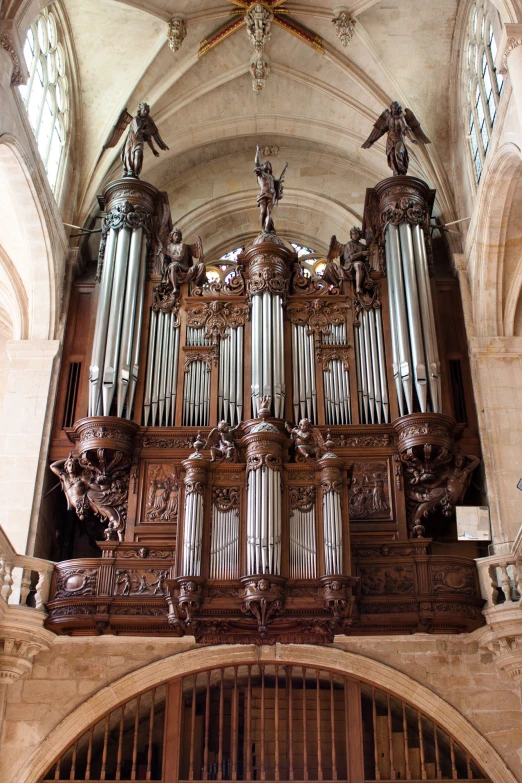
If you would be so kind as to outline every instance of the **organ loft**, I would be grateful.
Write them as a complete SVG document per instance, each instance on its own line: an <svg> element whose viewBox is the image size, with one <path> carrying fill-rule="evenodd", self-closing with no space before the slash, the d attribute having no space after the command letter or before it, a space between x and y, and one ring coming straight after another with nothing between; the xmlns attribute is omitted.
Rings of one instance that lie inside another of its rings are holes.
<svg viewBox="0 0 522 783"><path fill-rule="evenodd" d="M313 273L302 264L293 245L277 236L277 207L293 169L263 159L258 145L251 166L258 185L259 233L235 258L223 279L208 279L203 241L173 225L167 196L141 177L145 150L167 149L145 103L141 104L122 144L123 176L107 184L100 195L102 226L95 280L78 279L73 288L53 431L50 469L58 478L65 497L54 494L56 514L61 517L64 548L54 571L46 626L58 634L187 636L202 644L330 643L338 635L469 632L483 624L474 558L479 549L456 541L455 510L464 503L477 502L480 478L471 480L481 460L458 288L444 274L444 243L432 241L434 193L423 180L408 174L408 143L430 144L412 112L395 102L380 115L364 147L385 136L390 176L367 190L362 221L343 236L333 236L322 268Z"/></svg>

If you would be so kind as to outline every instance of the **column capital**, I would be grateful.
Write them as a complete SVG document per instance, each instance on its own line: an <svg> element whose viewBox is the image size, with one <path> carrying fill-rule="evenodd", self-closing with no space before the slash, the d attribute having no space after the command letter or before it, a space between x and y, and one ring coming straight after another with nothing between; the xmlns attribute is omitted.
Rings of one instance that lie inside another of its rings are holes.
<svg viewBox="0 0 522 783"><path fill-rule="evenodd" d="M500 40L495 64L500 74L505 75L508 71L508 58L513 50L522 45L522 24L506 24L502 31Z"/></svg>
<svg viewBox="0 0 522 783"><path fill-rule="evenodd" d="M13 20L0 20L0 47L4 49L10 57L12 62L12 70L10 78L12 86L18 86L26 83L29 75L27 69L23 55L23 47L19 37L18 31Z"/></svg>

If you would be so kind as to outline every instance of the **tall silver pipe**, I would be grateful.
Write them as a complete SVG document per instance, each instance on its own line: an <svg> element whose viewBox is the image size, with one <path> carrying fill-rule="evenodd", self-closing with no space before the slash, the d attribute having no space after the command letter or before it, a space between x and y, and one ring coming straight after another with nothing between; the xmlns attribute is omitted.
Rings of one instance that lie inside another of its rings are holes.
<svg viewBox="0 0 522 783"><path fill-rule="evenodd" d="M400 374L400 366L397 329L395 315L395 293L394 289L395 285L394 267L390 260L387 266L389 308L390 314L389 318L392 350L392 363L394 382L396 390L400 416L406 415L406 404Z"/></svg>
<svg viewBox="0 0 522 783"><path fill-rule="evenodd" d="M400 223L399 231L402 264L404 279L407 311L414 379L421 412L427 412L427 387L426 366L419 301L419 300L410 223Z"/></svg>
<svg viewBox="0 0 522 783"><path fill-rule="evenodd" d="M133 336L136 315L139 273L141 262L143 228L132 229L129 252L123 314L117 378L117 416L122 417L130 381L132 360Z"/></svg>
<svg viewBox="0 0 522 783"><path fill-rule="evenodd" d="M299 326L295 324L292 324L292 395L293 401L294 421L299 421L299 385L298 381L299 365L298 340L298 332Z"/></svg>
<svg viewBox="0 0 522 783"><path fill-rule="evenodd" d="M159 312L158 317L157 332L154 357L154 364L151 405L151 414L152 426L157 426L157 421L160 381L161 369L163 354L165 326L166 318L164 313Z"/></svg>
<svg viewBox="0 0 522 783"><path fill-rule="evenodd" d="M259 397L262 392L260 387L261 381L262 355L262 333L261 310L261 295L255 295L252 300L252 344L251 348L252 370L252 384L251 388L252 404L252 413L254 417L257 417L259 405Z"/></svg>
<svg viewBox="0 0 522 783"><path fill-rule="evenodd" d="M377 340L375 316L375 310L373 309L367 313L368 328L370 339L371 351L372 373L374 383L375 399L375 406L377 421L379 425L382 421L382 403L381 378L379 368L379 356Z"/></svg>
<svg viewBox="0 0 522 783"><path fill-rule="evenodd" d="M370 423L368 404L367 372L366 365L366 358L367 354L365 340L364 330L362 324L357 329L359 341L360 369L363 405L364 421L366 423Z"/></svg>
<svg viewBox="0 0 522 783"><path fill-rule="evenodd" d="M377 308L374 314L376 325L377 348L382 402L384 424L389 422L389 402L387 381L383 331L381 308Z"/></svg>
<svg viewBox="0 0 522 783"><path fill-rule="evenodd" d="M243 357L244 347L244 327L240 325L237 329L237 358L236 363L237 367L236 382L236 424L242 423L243 413L243 395L244 361Z"/></svg>
<svg viewBox="0 0 522 783"><path fill-rule="evenodd" d="M175 414L177 394L178 359L179 359L179 339L180 330L178 325L174 329L174 348L172 368L172 381L171 386L172 390L171 413L170 425L173 426L175 421Z"/></svg>
<svg viewBox="0 0 522 783"><path fill-rule="evenodd" d="M394 295L393 308L395 319L399 360L399 371L409 414L413 411L413 387L411 367L411 357L408 330L404 289L404 283L401 259L398 228L390 223L386 231L386 245L388 263L388 268L393 265L393 291Z"/></svg>
<svg viewBox="0 0 522 783"><path fill-rule="evenodd" d="M317 393L315 369L315 362L314 339L314 335L308 335L308 349L310 358L311 376L312 400L312 422L317 424Z"/></svg>
<svg viewBox="0 0 522 783"><path fill-rule="evenodd" d="M273 363L273 387L274 415L280 417L282 391L281 363L280 358L282 347L280 343L281 335L279 329L279 313L280 305L278 296L272 296L271 301L272 307L269 316L272 322L271 335L272 339Z"/></svg>
<svg viewBox="0 0 522 783"><path fill-rule="evenodd" d="M368 320L369 322L368 313L366 310L362 310L361 314L364 333L365 355L366 372L367 376L368 398L368 403L370 418L370 423L375 423L376 418L375 413L375 398L374 381L372 367L371 345Z"/></svg>
<svg viewBox="0 0 522 783"><path fill-rule="evenodd" d="M224 417L227 421L229 420L230 400L230 364L231 350L230 341L231 339L230 332L228 337L222 341L222 348L224 356L224 368L223 391L223 405Z"/></svg>
<svg viewBox="0 0 522 783"><path fill-rule="evenodd" d="M111 298L104 365L102 394L103 406L103 415L108 416L116 389L116 370L118 363L123 314L125 305L124 298L126 274L131 232L130 228L124 227L119 230L117 244L114 277Z"/></svg>
<svg viewBox="0 0 522 783"><path fill-rule="evenodd" d="M299 332L299 360L298 358L299 366L299 392L300 414L300 418L306 418L306 389L305 372L306 372L303 358L306 327L302 326L298 326Z"/></svg>
<svg viewBox="0 0 522 783"><path fill-rule="evenodd" d="M365 423L363 407L363 403L361 379L360 362L361 362L359 344L359 336L358 334L360 327L354 327L354 344L356 364L356 372L357 394L358 398L359 412L361 423Z"/></svg>
<svg viewBox="0 0 522 783"><path fill-rule="evenodd" d="M428 368L428 379L433 410L435 412L441 412L441 390L440 369L435 322L429 277L429 272L426 254L426 248L423 233L419 225L415 225L412 230L413 236L413 244L418 284L420 304Z"/></svg>
<svg viewBox="0 0 522 783"><path fill-rule="evenodd" d="M136 301L136 314L135 319L131 358L131 367L127 405L127 419L131 420L136 389L138 380L140 355L141 337L143 319L144 297L145 289L146 269L147 237L142 230L142 242L140 268Z"/></svg>
<svg viewBox="0 0 522 783"><path fill-rule="evenodd" d="M112 227L108 234L104 257L104 261L97 308L97 312L89 379L90 384L89 391L89 417L98 415L100 407L100 396L106 343L107 331L113 282L117 240L117 231Z"/></svg>
<svg viewBox="0 0 522 783"><path fill-rule="evenodd" d="M144 426L148 426L151 406L152 391L154 372L155 340L156 336L158 317L158 312L152 310L151 315L149 329L149 336L147 362L146 378L145 383L144 406Z"/></svg>
<svg viewBox="0 0 522 783"><path fill-rule="evenodd" d="M172 365L174 348L175 332L173 324L174 322L174 315L172 312L167 316L168 324L167 359L165 370L165 420L164 422L165 426L169 426L170 416L170 409L172 398ZM159 424L163 424L162 420Z"/></svg>
<svg viewBox="0 0 522 783"><path fill-rule="evenodd" d="M264 396L271 396L273 391L272 384L272 353L273 349L272 338L271 299L270 292L264 291L262 295L263 301L263 323L262 346L263 363L262 368L262 387ZM274 404L274 400L272 400L272 405Z"/></svg>

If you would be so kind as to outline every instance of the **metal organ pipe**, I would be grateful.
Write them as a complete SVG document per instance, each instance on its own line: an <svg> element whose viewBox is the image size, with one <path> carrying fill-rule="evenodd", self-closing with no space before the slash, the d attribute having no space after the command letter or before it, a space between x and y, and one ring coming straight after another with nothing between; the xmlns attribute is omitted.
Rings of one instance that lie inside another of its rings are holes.
<svg viewBox="0 0 522 783"><path fill-rule="evenodd" d="M257 416L259 409L259 397L264 396L270 396L272 403L274 416L280 418L284 412L285 389L284 374L284 347L282 301L282 296L265 291L252 297L252 383L251 390L253 415Z"/></svg>
<svg viewBox="0 0 522 783"><path fill-rule="evenodd" d="M399 406L401 415L414 412L412 381L410 369L412 362L416 394L421 412L428 411L428 383L430 391L431 406L434 412L441 412L440 383L440 372L427 263L425 259L424 239L419 226L411 228L409 224L404 223L398 228L389 224L386 235L387 266L390 283L390 319L392 323L392 340L395 335L404 399L399 393Z"/></svg>
<svg viewBox="0 0 522 783"><path fill-rule="evenodd" d="M98 416L100 405L100 389L102 378L102 368L104 361L109 314L114 272L114 267L117 239L117 231L112 227L108 234L105 251L98 303L89 381L89 416Z"/></svg>
<svg viewBox="0 0 522 783"><path fill-rule="evenodd" d="M325 572L325 576L343 573L343 544L342 521L341 498L343 461L329 452L318 461L318 467L321 471L321 479L322 501Z"/></svg>
<svg viewBox="0 0 522 783"><path fill-rule="evenodd" d="M185 488L185 495L183 541L182 570L181 576L201 576L201 558L204 512L204 498L210 464L198 451L182 463L186 471L184 480Z"/></svg>

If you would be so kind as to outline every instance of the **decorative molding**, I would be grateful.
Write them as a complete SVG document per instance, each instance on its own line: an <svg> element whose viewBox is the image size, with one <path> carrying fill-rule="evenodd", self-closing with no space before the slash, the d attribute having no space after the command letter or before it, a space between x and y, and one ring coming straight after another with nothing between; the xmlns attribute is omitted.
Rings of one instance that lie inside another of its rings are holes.
<svg viewBox="0 0 522 783"><path fill-rule="evenodd" d="M522 37L520 38L511 37L507 39L503 54L502 55L502 64L499 70L499 74L505 76L508 72L508 57L517 47L522 45Z"/></svg>
<svg viewBox="0 0 522 783"><path fill-rule="evenodd" d="M302 513L310 512L315 507L316 491L315 486L310 486L289 487L289 491L288 496L290 515L292 517L297 509Z"/></svg>
<svg viewBox="0 0 522 783"><path fill-rule="evenodd" d="M18 54L19 50L17 36L12 32L5 30L0 32L0 45L8 54L12 60L13 68L11 76L11 86L19 86L25 84L28 78L24 61L22 56Z"/></svg>

